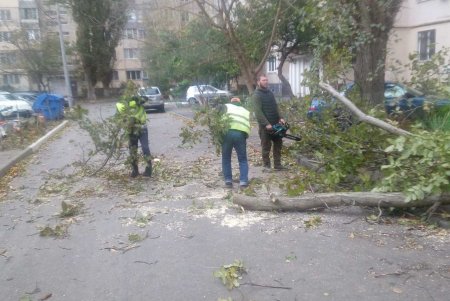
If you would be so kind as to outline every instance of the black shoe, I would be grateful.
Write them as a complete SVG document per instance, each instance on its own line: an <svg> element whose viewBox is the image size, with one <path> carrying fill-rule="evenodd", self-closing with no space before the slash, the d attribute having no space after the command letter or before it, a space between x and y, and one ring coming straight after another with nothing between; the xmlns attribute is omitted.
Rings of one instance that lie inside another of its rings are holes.
<svg viewBox="0 0 450 301"><path fill-rule="evenodd" d="M130 172L130 177L132 178L136 178L139 174L138 170L132 170L131 174Z"/></svg>
<svg viewBox="0 0 450 301"><path fill-rule="evenodd" d="M233 186L232 182L225 182L225 188L230 188L228 189L233 188Z"/></svg>
<svg viewBox="0 0 450 301"><path fill-rule="evenodd" d="M276 165L278 166L274 166L274 169L278 171L283 171L288 170L288 168L284 166L280 165Z"/></svg>
<svg viewBox="0 0 450 301"><path fill-rule="evenodd" d="M151 177L152 175L152 166L147 166L145 169L144 174L143 172L143 176L147 177Z"/></svg>
<svg viewBox="0 0 450 301"><path fill-rule="evenodd" d="M249 187L249 184L241 184L240 187L240 189L245 189Z"/></svg>

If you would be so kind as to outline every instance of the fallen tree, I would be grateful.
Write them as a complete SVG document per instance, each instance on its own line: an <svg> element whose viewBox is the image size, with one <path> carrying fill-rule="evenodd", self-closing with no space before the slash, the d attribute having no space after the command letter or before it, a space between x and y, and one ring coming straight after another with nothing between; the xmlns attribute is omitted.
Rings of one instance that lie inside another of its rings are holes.
<svg viewBox="0 0 450 301"><path fill-rule="evenodd" d="M365 122L369 124L373 125L393 134L404 136L412 135L412 133L396 127L372 116L368 115L363 112L356 106L347 98L339 93L328 84L320 82L319 85L321 88L327 91L346 106L361 122Z"/></svg>
<svg viewBox="0 0 450 301"><path fill-rule="evenodd" d="M431 207L427 211L429 217L440 205L450 205L450 193L445 189L434 191L430 190L426 190L422 187L417 188L422 194L420 197L412 198L401 192L347 192L325 193L309 193L293 198L282 196L275 196L271 194L264 196L254 197L236 193L233 197L233 203L243 207L247 210L274 211L303 211L307 210L341 206L362 206L379 208L381 213L381 208L391 208ZM329 85L324 83L320 83L320 87L330 93L346 106L361 121L382 129L390 133L405 137L420 137L402 129L396 127L372 116L367 115L356 107L350 100L340 94ZM432 184L439 188L440 182L427 185L433 188ZM440 173L435 172L438 180L446 181L439 178ZM416 162L419 163L418 159L414 158ZM416 157L422 153L418 152ZM430 160L435 159L432 156ZM312 164L310 168L315 166Z"/></svg>
<svg viewBox="0 0 450 301"><path fill-rule="evenodd" d="M293 198L283 197L277 197L270 195L260 197L256 197L239 194L233 194L233 203L243 207L247 210L272 211L304 211L314 209L342 206L362 206L384 208L394 207L397 208L420 207L436 207L440 205L450 205L450 194L443 194L439 196L430 196L418 201L408 202L402 193L387 193L365 192L341 192L339 193L321 193L307 194Z"/></svg>

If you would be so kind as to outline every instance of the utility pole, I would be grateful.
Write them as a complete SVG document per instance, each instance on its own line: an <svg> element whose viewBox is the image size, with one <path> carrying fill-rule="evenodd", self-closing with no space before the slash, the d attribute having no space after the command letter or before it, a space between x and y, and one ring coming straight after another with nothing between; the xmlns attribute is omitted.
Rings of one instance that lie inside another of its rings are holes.
<svg viewBox="0 0 450 301"><path fill-rule="evenodd" d="M63 65L64 76L65 80L66 94L68 98L69 103L69 107L72 108L73 106L73 97L71 88L70 79L68 72L67 63L66 59L65 48L61 23L60 16L59 4L56 4L58 28L59 30L59 35L60 47Z"/></svg>

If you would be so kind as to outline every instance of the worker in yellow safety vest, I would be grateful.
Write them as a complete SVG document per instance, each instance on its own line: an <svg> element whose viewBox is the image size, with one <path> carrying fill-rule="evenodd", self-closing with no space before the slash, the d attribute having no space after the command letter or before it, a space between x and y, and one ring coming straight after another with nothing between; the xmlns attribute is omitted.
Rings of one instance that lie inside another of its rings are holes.
<svg viewBox="0 0 450 301"><path fill-rule="evenodd" d="M239 180L241 189L249 186L248 174L249 170L246 147L246 142L251 130L250 121L250 112L242 106L239 98L235 97L231 99L231 103L225 104L226 112L226 116L229 121L229 128L224 137L222 145L222 170L225 182L225 188L233 188L232 179L231 157L233 148L235 149L238 159L240 175L240 179Z"/></svg>
<svg viewBox="0 0 450 301"><path fill-rule="evenodd" d="M146 161L147 165L143 174L141 175L148 177L152 176L152 164L149 143L147 124L147 115L142 104L145 101L140 97L134 96L116 103L117 112L123 119L127 132L129 140L130 161L132 169L130 176L134 178L139 175L138 160L138 143L140 142L145 161Z"/></svg>

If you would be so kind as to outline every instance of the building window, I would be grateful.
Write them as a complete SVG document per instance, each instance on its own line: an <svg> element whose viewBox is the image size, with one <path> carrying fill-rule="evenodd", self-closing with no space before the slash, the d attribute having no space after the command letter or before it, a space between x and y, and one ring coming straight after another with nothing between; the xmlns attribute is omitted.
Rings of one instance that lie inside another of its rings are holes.
<svg viewBox="0 0 450 301"><path fill-rule="evenodd" d="M140 80L141 78L141 71L139 70L129 70L131 71L126 71L126 75L128 80Z"/></svg>
<svg viewBox="0 0 450 301"><path fill-rule="evenodd" d="M40 33L39 29L27 29L26 32L26 37L28 41L36 41L40 39Z"/></svg>
<svg viewBox="0 0 450 301"><path fill-rule="evenodd" d="M9 52L5 53L0 53L0 63L5 66L8 66L16 63L16 54L12 52Z"/></svg>
<svg viewBox="0 0 450 301"><path fill-rule="evenodd" d="M149 79L148 74L146 71L142 71L142 77L145 81L145 79Z"/></svg>
<svg viewBox="0 0 450 301"><path fill-rule="evenodd" d="M20 11L20 16L22 20L37 20L37 9L35 8L21 8Z"/></svg>
<svg viewBox="0 0 450 301"><path fill-rule="evenodd" d="M113 74L112 79L115 80L119 80L119 75L117 70L113 70Z"/></svg>
<svg viewBox="0 0 450 301"><path fill-rule="evenodd" d="M419 60L429 60L435 53L435 30L433 29L434 30L430 30L418 32L418 48Z"/></svg>
<svg viewBox="0 0 450 301"><path fill-rule="evenodd" d="M181 19L182 23L186 23L189 22L189 13L185 11L182 11L181 14Z"/></svg>
<svg viewBox="0 0 450 301"><path fill-rule="evenodd" d="M137 59L139 56L139 52L137 48L124 48L124 58L127 59Z"/></svg>
<svg viewBox="0 0 450 301"><path fill-rule="evenodd" d="M137 28L126 28L124 34L125 38L130 39L136 39L138 36L138 32Z"/></svg>
<svg viewBox="0 0 450 301"><path fill-rule="evenodd" d="M275 56L270 56L267 63L267 71L270 72L276 72L277 70L277 60Z"/></svg>
<svg viewBox="0 0 450 301"><path fill-rule="evenodd" d="M138 35L140 39L144 39L146 36L146 31L143 29L139 29L138 31Z"/></svg>
<svg viewBox="0 0 450 301"><path fill-rule="evenodd" d="M4 74L3 77L3 83L4 85L8 85L19 84L20 82L19 75L17 74Z"/></svg>
<svg viewBox="0 0 450 301"><path fill-rule="evenodd" d="M11 39L11 32L0 32L0 42L9 42Z"/></svg>
<svg viewBox="0 0 450 301"><path fill-rule="evenodd" d="M137 15L135 11L129 11L128 14L128 21L133 22L137 21Z"/></svg>
<svg viewBox="0 0 450 301"><path fill-rule="evenodd" d="M7 21L11 20L11 15L10 10L6 10L2 9L0 11L0 20L3 21Z"/></svg>

